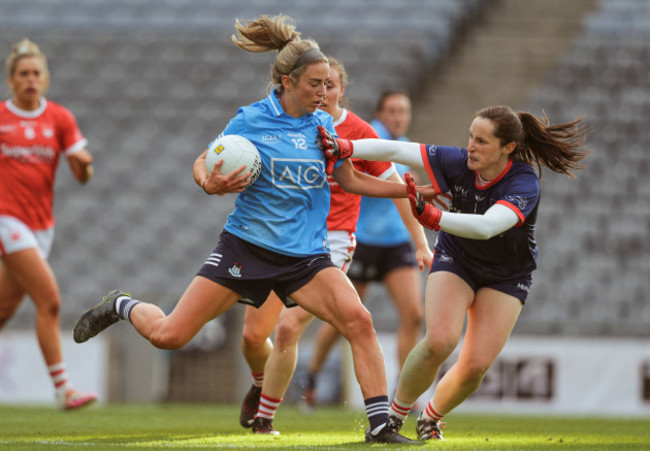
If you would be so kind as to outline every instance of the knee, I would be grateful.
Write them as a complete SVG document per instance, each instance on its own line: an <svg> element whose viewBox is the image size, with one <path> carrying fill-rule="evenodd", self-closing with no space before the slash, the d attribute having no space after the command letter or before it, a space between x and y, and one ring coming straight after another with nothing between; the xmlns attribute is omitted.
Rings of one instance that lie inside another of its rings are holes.
<svg viewBox="0 0 650 451"><path fill-rule="evenodd" d="M159 326L153 328L149 336L149 340L152 345L159 349L174 350L181 348L190 341L192 337L185 337L163 326Z"/></svg>
<svg viewBox="0 0 650 451"><path fill-rule="evenodd" d="M302 332L302 324L295 319L289 316L284 316L277 325L274 338L274 346L280 350L296 344Z"/></svg>
<svg viewBox="0 0 650 451"><path fill-rule="evenodd" d="M424 316L421 308L419 309L409 309L406 313L402 315L400 319L400 323L401 327L411 330L419 330L422 326Z"/></svg>
<svg viewBox="0 0 650 451"><path fill-rule="evenodd" d="M424 348L428 358L437 359L446 359L453 351L457 342L447 335L427 333L424 339Z"/></svg>
<svg viewBox="0 0 650 451"><path fill-rule="evenodd" d="M61 298L57 295L53 294L44 299L39 300L36 305L37 305L37 314L41 316L53 318L58 318L60 310L61 304Z"/></svg>
<svg viewBox="0 0 650 451"><path fill-rule="evenodd" d="M459 372L462 383L467 386L472 386L475 390L480 385L486 373L489 368L489 364L485 364L481 362L470 362L469 364L459 365Z"/></svg>
<svg viewBox="0 0 650 451"><path fill-rule="evenodd" d="M20 302L4 302L0 304L0 329L3 324L9 320L14 314Z"/></svg>
<svg viewBox="0 0 650 451"><path fill-rule="evenodd" d="M242 349L257 349L266 345L266 343L269 337L268 335L262 331L253 327L248 327L244 326L242 333Z"/></svg>
<svg viewBox="0 0 650 451"><path fill-rule="evenodd" d="M374 336L375 334L374 327L371 315L360 303L359 308L347 315L340 324L339 332L350 340L351 337L361 336L365 337Z"/></svg>

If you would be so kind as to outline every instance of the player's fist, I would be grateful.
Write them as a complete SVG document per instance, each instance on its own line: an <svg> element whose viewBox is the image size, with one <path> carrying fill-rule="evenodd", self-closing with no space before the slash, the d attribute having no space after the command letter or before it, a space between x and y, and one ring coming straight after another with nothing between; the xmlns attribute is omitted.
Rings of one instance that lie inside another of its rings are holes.
<svg viewBox="0 0 650 451"><path fill-rule="evenodd" d="M337 160L348 158L353 154L353 143L349 140L338 138L334 138L330 132L322 126L317 126L318 131L316 143L319 148L325 153L326 161L326 174L330 176Z"/></svg>
<svg viewBox="0 0 650 451"><path fill-rule="evenodd" d="M442 215L442 211L433 205L425 202L421 194L417 189L414 181L410 173L406 173L405 176L407 196L408 196L414 216L415 216L420 224L426 228L438 231L440 230L439 223Z"/></svg>

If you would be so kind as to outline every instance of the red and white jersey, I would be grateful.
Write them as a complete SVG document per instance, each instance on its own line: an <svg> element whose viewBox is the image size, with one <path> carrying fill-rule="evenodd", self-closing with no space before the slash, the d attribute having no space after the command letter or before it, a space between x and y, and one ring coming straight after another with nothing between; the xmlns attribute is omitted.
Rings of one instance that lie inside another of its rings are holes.
<svg viewBox="0 0 650 451"><path fill-rule="evenodd" d="M52 227L55 222L53 211L54 186L56 170L61 153L69 155L85 148L88 142L79 130L76 120L69 110L60 105L42 98L40 107L32 112L19 109L9 100L0 103L0 215L6 215L21 219L31 230L42 230Z"/></svg>
<svg viewBox="0 0 650 451"><path fill-rule="evenodd" d="M341 230L355 232L360 210L361 196L345 192L330 175L328 179L331 191L330 211L327 220L327 230ZM333 124L339 137L346 139L379 138L374 129L366 122L355 114L343 108L342 116ZM384 162L370 161L352 158L353 165L358 171L365 172L376 177L384 179L391 175L395 170L392 162Z"/></svg>

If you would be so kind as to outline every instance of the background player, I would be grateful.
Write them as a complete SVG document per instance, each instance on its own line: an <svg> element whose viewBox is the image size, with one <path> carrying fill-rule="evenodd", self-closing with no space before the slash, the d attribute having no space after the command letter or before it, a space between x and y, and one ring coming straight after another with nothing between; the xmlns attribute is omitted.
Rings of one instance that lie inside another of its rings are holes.
<svg viewBox="0 0 650 451"><path fill-rule="evenodd" d="M59 324L61 299L57 282L47 259L53 242L55 221L53 207L55 174L60 156L65 156L75 178L84 185L93 175L92 157L86 148L87 140L83 137L71 112L62 106L43 97L49 83L49 74L46 57L32 40L24 39L13 46L11 53L6 61L7 78L13 97L0 104L0 253L2 263L0 270L0 330L15 313L25 295L29 295L36 308L36 332L40 348L55 389L58 406L62 409L76 409L97 400L94 394L81 392L72 388L62 354Z"/></svg>
<svg viewBox="0 0 650 451"><path fill-rule="evenodd" d="M386 199L363 197L357 227L357 247L348 275L359 295L363 301L370 282L383 282L396 308L399 319L397 342L398 374L408 354L421 337L423 313L423 282L420 274L422 270L421 247L414 250L411 240L413 234L408 231L396 207L399 203ZM411 123L411 101L404 91L388 90L380 95L375 110L375 117L370 124L381 139L408 141L406 135ZM318 375L339 335L329 324L325 323L320 326L315 343L313 353L308 365L304 404L312 408L317 402L316 388ZM401 177L409 171L409 167L401 164L394 164ZM338 133L341 137L355 139L344 134Z"/></svg>

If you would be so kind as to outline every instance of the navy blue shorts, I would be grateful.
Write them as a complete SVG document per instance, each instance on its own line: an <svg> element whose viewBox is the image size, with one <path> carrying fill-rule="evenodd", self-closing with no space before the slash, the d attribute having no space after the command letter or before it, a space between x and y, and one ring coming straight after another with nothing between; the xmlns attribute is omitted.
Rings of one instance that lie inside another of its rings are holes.
<svg viewBox="0 0 650 451"><path fill-rule="evenodd" d="M457 261L443 250L436 248L434 254L434 258L431 266L430 273L441 271L446 271L455 274L465 281L475 292L480 288L487 287L515 297L524 305L531 285L532 279L532 274L520 275L510 279L492 279L485 275L485 272L479 269L471 270Z"/></svg>
<svg viewBox="0 0 650 451"><path fill-rule="evenodd" d="M271 291L275 292L288 308L298 305L290 299L290 295L305 285L320 271L328 267L336 267L332 262L328 253L319 254L307 257L291 257L262 248L245 241L226 231L223 231L218 244L197 274L207 278L238 293L243 297L239 301L259 308L266 300Z"/></svg>
<svg viewBox="0 0 650 451"><path fill-rule="evenodd" d="M391 246L386 246L368 245L357 241L357 246L347 274L350 279L356 282L365 283L376 281L381 282L388 273L398 268L405 267L417 267L418 265L415 256L415 251L410 242L407 242Z"/></svg>

